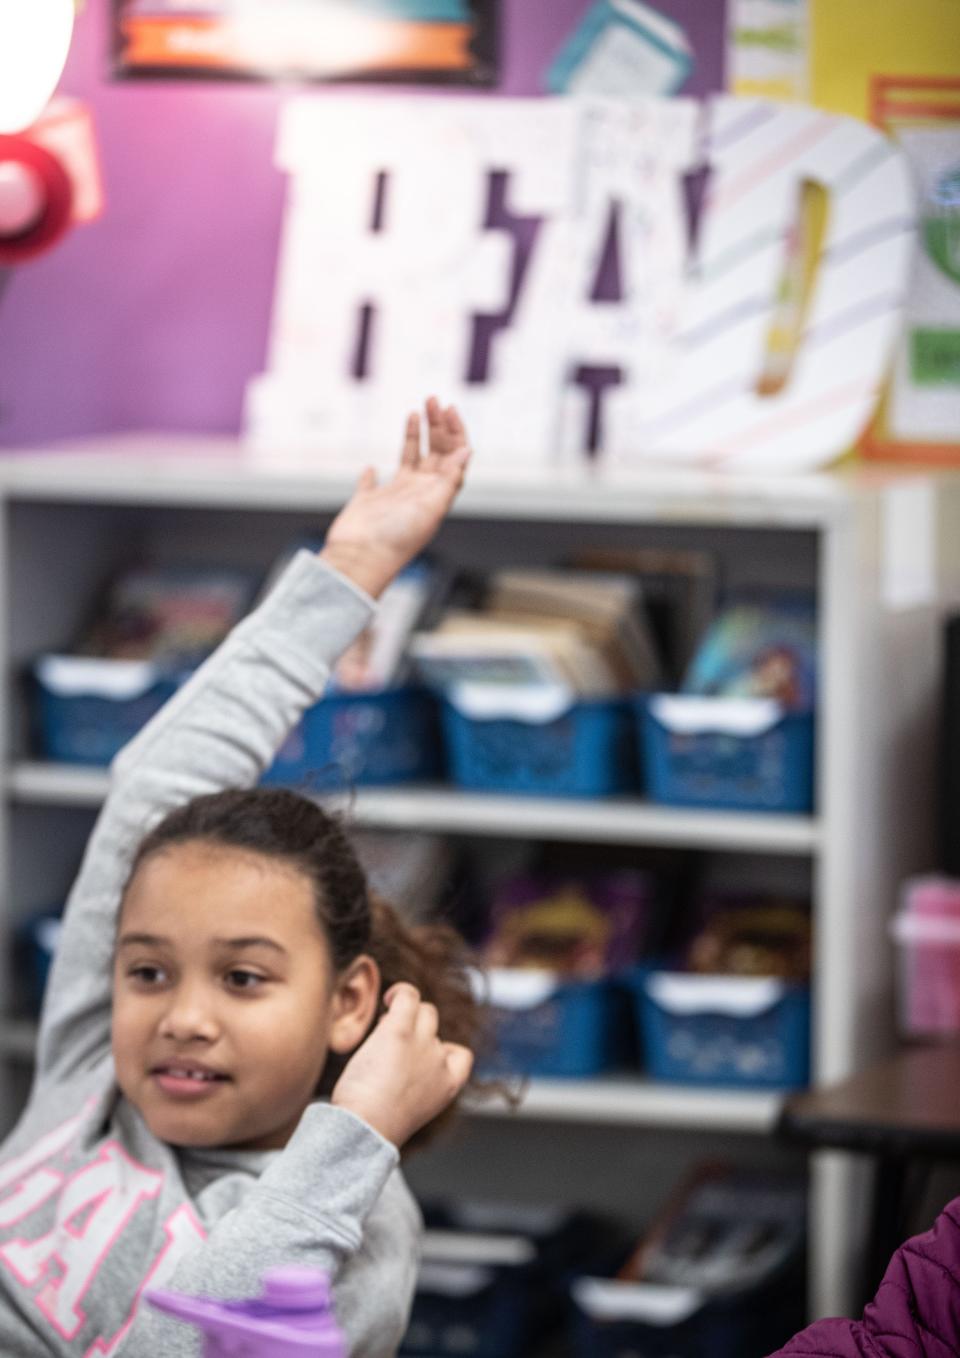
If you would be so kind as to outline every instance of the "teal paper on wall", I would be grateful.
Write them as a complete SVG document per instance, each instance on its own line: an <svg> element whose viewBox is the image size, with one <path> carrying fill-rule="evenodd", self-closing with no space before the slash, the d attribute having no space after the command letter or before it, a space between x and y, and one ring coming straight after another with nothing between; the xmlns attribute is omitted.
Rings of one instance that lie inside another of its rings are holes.
<svg viewBox="0 0 960 1358"><path fill-rule="evenodd" d="M641 0L597 0L567 40L547 72L546 83L549 92L606 95L667 95L675 93L682 87L692 68L692 51L683 27Z"/></svg>

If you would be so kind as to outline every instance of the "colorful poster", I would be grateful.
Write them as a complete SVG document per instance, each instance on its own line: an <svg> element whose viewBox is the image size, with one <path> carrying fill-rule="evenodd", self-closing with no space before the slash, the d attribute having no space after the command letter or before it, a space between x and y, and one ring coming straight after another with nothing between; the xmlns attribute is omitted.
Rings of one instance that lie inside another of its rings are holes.
<svg viewBox="0 0 960 1358"><path fill-rule="evenodd" d="M960 79L905 79L877 77L873 83L873 120L895 138L906 153L912 167L917 198L918 246L891 383L883 414L871 437L870 451L876 455L905 453L927 457L937 452L931 446L960 442Z"/></svg>
<svg viewBox="0 0 960 1358"><path fill-rule="evenodd" d="M960 285L957 241L960 217L960 7L955 0L887 0L870 6L859 0L810 0L810 100L819 107L870 121L883 129L906 153L912 170L917 212L917 249L905 304L904 325L895 354L890 380L876 418L860 446L867 456L923 463L960 461Z"/></svg>
<svg viewBox="0 0 960 1358"><path fill-rule="evenodd" d="M805 100L808 93L808 63L809 25L807 0L727 0L727 19L726 86L732 92L739 95L789 100Z"/></svg>
<svg viewBox="0 0 960 1358"><path fill-rule="evenodd" d="M120 77L145 76L233 77L293 80L363 80L490 85L496 80L496 23L499 0L114 0L114 71Z"/></svg>

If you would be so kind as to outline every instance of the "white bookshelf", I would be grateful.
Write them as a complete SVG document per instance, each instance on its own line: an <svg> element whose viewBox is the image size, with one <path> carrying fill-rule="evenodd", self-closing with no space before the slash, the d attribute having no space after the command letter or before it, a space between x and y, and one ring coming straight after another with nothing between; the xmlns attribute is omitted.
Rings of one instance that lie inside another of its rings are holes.
<svg viewBox="0 0 960 1358"><path fill-rule="evenodd" d="M904 874L928 866L940 613L960 597L960 553L948 528L958 492L949 479L929 482L931 541L915 544L928 584L906 608L890 594L887 566L895 549L897 479L875 474L792 478L734 478L668 471L638 475L624 485L562 475L545 484L485 481L479 465L442 534L440 550L453 561L476 567L504 561L545 562L586 542L706 545L722 554L730 583L800 584L817 590L820 651L817 814L793 817L679 811L624 797L597 803L471 794L434 786L359 791L349 804L356 825L503 840L534 839L682 848L800 865L812 883L815 938L813 1068L817 1082L843 1077L882 1051L891 1038L891 957L886 925ZM233 441L143 436L7 457L0 467L0 650L5 675L0 763L0 959L8 968L10 924L67 889L83 835L106 791L103 772L37 762L31 753L20 675L32 656L68 642L106 571L138 547L161 559L230 560L265 566L282 546L343 503L354 476L252 466ZM531 1082L516 1113L490 1103L474 1110L486 1138L522 1134L538 1159L555 1154L564 1126L651 1138L680 1150L685 1137L767 1138L776 1123L779 1095L663 1087L638 1079ZM841 1157L816 1157L812 1170L812 1311L841 1311L849 1300L856 1261L850 1222L851 1168ZM7 1019L0 1029L0 1064L13 1080L32 1048L32 1028Z"/></svg>

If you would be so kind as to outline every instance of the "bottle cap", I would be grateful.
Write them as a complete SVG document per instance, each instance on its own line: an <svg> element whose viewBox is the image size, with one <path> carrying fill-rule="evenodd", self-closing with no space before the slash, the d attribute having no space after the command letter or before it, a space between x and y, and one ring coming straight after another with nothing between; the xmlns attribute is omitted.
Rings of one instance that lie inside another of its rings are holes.
<svg viewBox="0 0 960 1358"><path fill-rule="evenodd" d="M262 1279L261 1300L265 1305L288 1311L328 1311L331 1304L329 1280L325 1274L306 1267L286 1266L266 1270Z"/></svg>

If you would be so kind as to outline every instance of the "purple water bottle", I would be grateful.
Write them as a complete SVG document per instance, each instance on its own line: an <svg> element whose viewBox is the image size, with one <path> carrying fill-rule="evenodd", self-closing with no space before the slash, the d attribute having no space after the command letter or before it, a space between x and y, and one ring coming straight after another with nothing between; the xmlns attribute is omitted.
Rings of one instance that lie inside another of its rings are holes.
<svg viewBox="0 0 960 1358"><path fill-rule="evenodd" d="M156 1289L146 1292L147 1301L165 1313L198 1327L204 1335L203 1358L348 1358L347 1346L332 1314L329 1281L325 1273L302 1267L282 1267L269 1270L263 1275L261 1296L246 1301L224 1301Z"/></svg>

